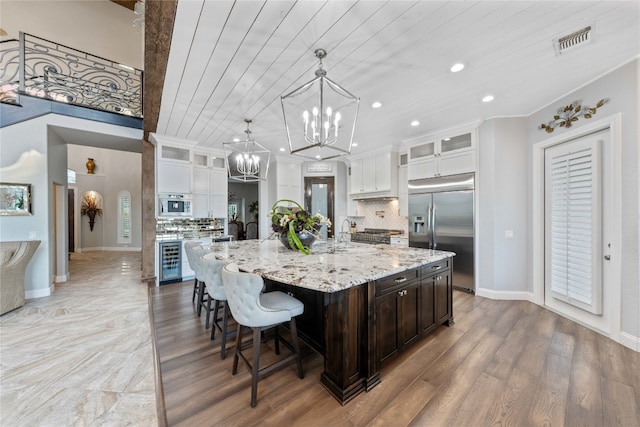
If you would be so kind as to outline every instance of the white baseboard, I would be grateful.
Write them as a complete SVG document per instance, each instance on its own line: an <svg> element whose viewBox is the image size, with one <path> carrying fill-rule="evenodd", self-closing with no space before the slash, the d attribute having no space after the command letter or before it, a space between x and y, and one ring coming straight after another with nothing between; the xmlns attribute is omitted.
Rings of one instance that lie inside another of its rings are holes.
<svg viewBox="0 0 640 427"><path fill-rule="evenodd" d="M51 295L55 289L55 284L51 284L49 287L41 289L30 290L26 290L25 293L25 299L30 299L46 297Z"/></svg>
<svg viewBox="0 0 640 427"><path fill-rule="evenodd" d="M121 251L140 252L142 248L138 247L85 247L78 251L80 252L99 251Z"/></svg>
<svg viewBox="0 0 640 427"><path fill-rule="evenodd" d="M54 276L55 283L58 283L67 282L69 278L69 273L67 273L63 275L58 275Z"/></svg>
<svg viewBox="0 0 640 427"><path fill-rule="evenodd" d="M621 332L620 335L620 344L621 344L637 352L640 352L640 337L636 337L626 332Z"/></svg>
<svg viewBox="0 0 640 427"><path fill-rule="evenodd" d="M533 302L533 295L531 292L523 291L498 291L489 289L481 288L476 289L476 295L487 298L497 300L522 300L526 301Z"/></svg>

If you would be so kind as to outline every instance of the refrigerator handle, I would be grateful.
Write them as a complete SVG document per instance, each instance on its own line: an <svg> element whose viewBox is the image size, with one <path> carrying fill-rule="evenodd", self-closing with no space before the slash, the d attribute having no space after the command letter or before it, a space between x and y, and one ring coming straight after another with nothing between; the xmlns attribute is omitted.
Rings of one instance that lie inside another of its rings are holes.
<svg viewBox="0 0 640 427"><path fill-rule="evenodd" d="M431 223L432 245L432 249L436 249L437 247L436 234L437 221L436 208L435 204L432 204L431 208L432 212L431 219Z"/></svg>

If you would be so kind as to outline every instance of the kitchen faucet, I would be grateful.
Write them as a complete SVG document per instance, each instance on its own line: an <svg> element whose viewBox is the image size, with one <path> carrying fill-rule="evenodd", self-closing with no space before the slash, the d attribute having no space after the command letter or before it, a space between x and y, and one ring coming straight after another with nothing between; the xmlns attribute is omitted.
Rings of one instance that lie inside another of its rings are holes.
<svg viewBox="0 0 640 427"><path fill-rule="evenodd" d="M344 224L346 223L349 231L351 224L347 217L345 218L341 226L341 230L340 235L338 241L341 243L348 243L348 239L347 237L349 233L348 232L344 230Z"/></svg>

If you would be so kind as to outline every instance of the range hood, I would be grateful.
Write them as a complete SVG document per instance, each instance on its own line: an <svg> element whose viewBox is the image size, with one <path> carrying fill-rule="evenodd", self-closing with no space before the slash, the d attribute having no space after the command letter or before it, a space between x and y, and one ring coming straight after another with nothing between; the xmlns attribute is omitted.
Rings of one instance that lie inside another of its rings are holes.
<svg viewBox="0 0 640 427"><path fill-rule="evenodd" d="M369 201L373 202L386 201L398 200L398 197L369 195L370 196L361 195L363 196L352 196L352 200L361 202L364 201Z"/></svg>

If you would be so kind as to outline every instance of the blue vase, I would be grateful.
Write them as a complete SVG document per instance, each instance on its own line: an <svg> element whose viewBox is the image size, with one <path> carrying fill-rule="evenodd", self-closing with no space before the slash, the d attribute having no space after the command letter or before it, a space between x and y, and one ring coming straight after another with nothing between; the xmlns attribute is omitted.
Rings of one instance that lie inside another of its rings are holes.
<svg viewBox="0 0 640 427"><path fill-rule="evenodd" d="M314 243L316 236L307 231L303 231L296 234L304 246L310 247ZM291 250L298 250L294 243L294 248L290 247L287 235L288 232L282 232L279 237L282 244L287 248Z"/></svg>

